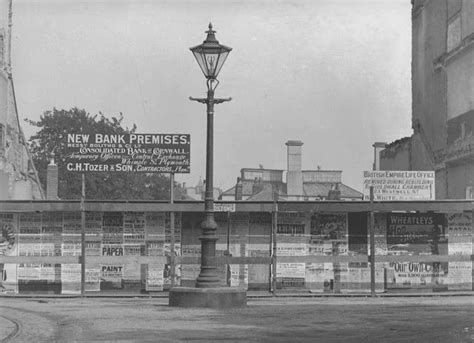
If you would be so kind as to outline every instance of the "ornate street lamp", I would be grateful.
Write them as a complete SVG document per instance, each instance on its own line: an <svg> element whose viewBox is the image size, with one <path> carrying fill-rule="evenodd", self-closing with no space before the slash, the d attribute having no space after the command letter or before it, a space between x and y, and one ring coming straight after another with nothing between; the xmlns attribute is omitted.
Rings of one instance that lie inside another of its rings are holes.
<svg viewBox="0 0 474 343"><path fill-rule="evenodd" d="M207 131L206 154L206 178L205 201L205 219L201 225L202 232L201 243L201 270L196 282L196 287L201 288L213 288L222 286L219 281L217 273L216 254L216 242L218 239L216 234L217 226L214 217L213 178L213 127L214 105L231 100L231 98L222 99L214 98L214 91L219 83L217 77L228 55L232 49L219 43L215 37L215 32L212 28L212 24L210 22L206 39L203 43L197 46L190 48L207 80L207 98L196 98L190 97L190 99L207 105Z"/></svg>
<svg viewBox="0 0 474 343"><path fill-rule="evenodd" d="M217 227L214 217L213 178L213 127L214 105L231 100L231 98L220 99L214 97L214 91L219 83L217 77L228 55L232 49L219 43L215 37L215 32L212 28L212 24L209 24L206 40L196 47L190 48L207 80L207 98L196 98L190 97L191 100L206 104L207 108L207 131L206 154L206 178L205 201L205 218L201 225L202 232L201 241L201 270L194 287L173 287L169 294L169 305L183 307L212 307L216 308L229 307L238 307L246 305L246 290L241 288L227 287L220 283L217 273L216 253Z"/></svg>

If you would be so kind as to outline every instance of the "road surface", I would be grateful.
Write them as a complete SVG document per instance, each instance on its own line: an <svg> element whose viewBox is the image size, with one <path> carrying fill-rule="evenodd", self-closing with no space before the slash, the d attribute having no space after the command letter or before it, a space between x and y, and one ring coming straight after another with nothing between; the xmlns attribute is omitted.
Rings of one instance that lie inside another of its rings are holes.
<svg viewBox="0 0 474 343"><path fill-rule="evenodd" d="M247 308L222 310L169 308L165 298L0 298L0 342L208 342L450 342L474 342L474 296L452 296L446 297L412 298L275 298L249 299Z"/></svg>

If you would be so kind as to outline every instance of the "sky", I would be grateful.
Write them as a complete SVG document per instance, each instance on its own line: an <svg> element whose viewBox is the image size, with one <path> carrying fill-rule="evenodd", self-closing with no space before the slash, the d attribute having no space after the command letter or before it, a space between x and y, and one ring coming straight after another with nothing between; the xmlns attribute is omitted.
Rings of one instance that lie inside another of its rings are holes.
<svg viewBox="0 0 474 343"><path fill-rule="evenodd" d="M185 133L191 135L191 174L176 174L175 180L193 186L205 175L206 105L190 101L188 96L205 97L206 89L205 79L189 48L203 42L208 25L212 22L218 41L233 48L220 73L215 97L232 97L232 101L216 105L214 124L214 185L225 190L234 186L242 168L287 169L285 142L289 140L302 140L302 169L342 170L343 183L361 191L363 171L372 169L374 141L390 142L411 134L411 6L409 0L173 0L13 0L12 70L20 119L39 119L40 115L54 107L59 109L82 108L92 114L101 112L110 117L123 113L125 126L136 124L138 133ZM22 121L25 133L28 137L35 132L35 128Z"/></svg>

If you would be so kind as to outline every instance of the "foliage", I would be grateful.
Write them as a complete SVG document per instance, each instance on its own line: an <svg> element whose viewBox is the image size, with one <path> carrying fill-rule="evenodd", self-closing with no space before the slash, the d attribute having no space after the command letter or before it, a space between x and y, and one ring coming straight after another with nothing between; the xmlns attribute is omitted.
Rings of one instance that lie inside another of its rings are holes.
<svg viewBox="0 0 474 343"><path fill-rule="evenodd" d="M101 113L92 116L83 109L73 108L69 110L59 110L53 107L53 111L45 111L38 121L26 119L29 124L39 128L36 133L29 138L29 147L43 187L46 187L46 175L47 167L53 152L55 161L58 166L59 180L58 194L61 199L70 199L81 198L81 174L77 172L70 172L66 170L64 157L66 152L65 141L68 133L88 133L119 134L136 132L136 124L131 129L122 127L123 114L121 112L119 118L114 117L108 118ZM170 200L170 183L168 175L159 174L107 173L96 172L86 174L86 198L110 200L123 199L158 200ZM175 199L185 198L179 189L175 194Z"/></svg>

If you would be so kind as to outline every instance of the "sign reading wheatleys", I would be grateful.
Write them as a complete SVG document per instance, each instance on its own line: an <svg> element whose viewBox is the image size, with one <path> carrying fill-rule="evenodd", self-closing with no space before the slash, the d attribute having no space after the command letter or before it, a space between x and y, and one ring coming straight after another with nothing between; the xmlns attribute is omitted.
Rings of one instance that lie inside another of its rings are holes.
<svg viewBox="0 0 474 343"><path fill-rule="evenodd" d="M374 201L423 200L434 200L435 196L435 175L434 171L364 171L364 187L363 185L364 200L370 200L370 187L372 186L374 190Z"/></svg>
<svg viewBox="0 0 474 343"><path fill-rule="evenodd" d="M90 172L134 172L157 173L190 173L190 134L78 134L67 134L66 150L66 167L67 171Z"/></svg>

